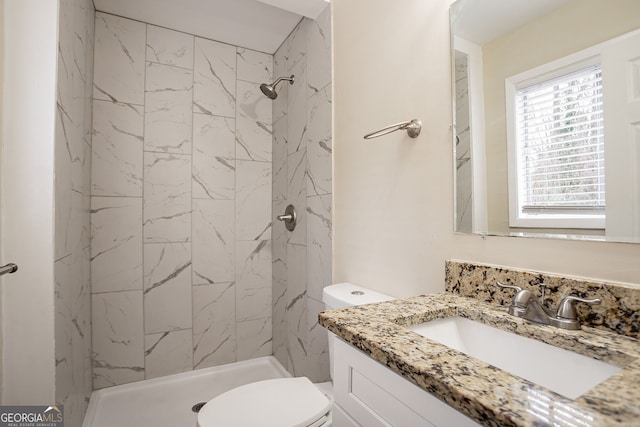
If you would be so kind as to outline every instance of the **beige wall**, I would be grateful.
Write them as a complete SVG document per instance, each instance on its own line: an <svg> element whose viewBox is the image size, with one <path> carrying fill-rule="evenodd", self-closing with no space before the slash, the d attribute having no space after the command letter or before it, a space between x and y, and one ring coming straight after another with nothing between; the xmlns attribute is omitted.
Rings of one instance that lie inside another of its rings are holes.
<svg viewBox="0 0 640 427"><path fill-rule="evenodd" d="M53 238L53 152L56 97L56 74L58 1L23 0L6 2L4 6L4 74L2 130L3 135L1 206L2 235L0 251L4 262L15 262L20 268L16 273L2 277L3 352L2 405L46 404L55 402L55 392Z"/></svg>
<svg viewBox="0 0 640 427"><path fill-rule="evenodd" d="M640 28L640 2L636 0L574 0L553 12L521 28L483 46L487 159L487 173L488 229L493 232L509 232L506 143L505 100L505 82L506 78ZM598 234L593 232L580 231L579 234Z"/></svg>
<svg viewBox="0 0 640 427"><path fill-rule="evenodd" d="M4 61L3 63L4 53L4 0L0 0L0 73L0 166L1 168L2 150L2 110L3 104L2 99L3 89ZM0 290L0 322L3 322L2 313L2 293ZM0 327L0 358L3 353L2 342L2 330ZM0 385L2 384L2 363L0 363ZM2 402L2 387L0 386L0 402ZM2 230L0 227L0 237L2 234ZM2 255L0 252L0 260ZM0 182L0 188L1 186L1 180Z"/></svg>
<svg viewBox="0 0 640 427"><path fill-rule="evenodd" d="M608 280L640 284L640 245L537 239L459 235L453 233L453 160L451 130L451 74L450 65L448 1L403 0L396 2L385 0L333 0L334 78L334 282L349 281L395 296L405 296L444 290L444 260L454 258ZM371 141L362 140L364 134L389 124L416 117L423 121L423 133L414 141L399 132Z"/></svg>

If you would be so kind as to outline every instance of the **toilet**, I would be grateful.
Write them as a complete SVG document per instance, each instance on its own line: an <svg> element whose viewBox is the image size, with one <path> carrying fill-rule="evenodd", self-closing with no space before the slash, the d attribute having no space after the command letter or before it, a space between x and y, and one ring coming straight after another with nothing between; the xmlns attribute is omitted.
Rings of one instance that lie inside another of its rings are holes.
<svg viewBox="0 0 640 427"><path fill-rule="evenodd" d="M208 401L198 413L197 427L243 427L250 426L273 427L330 427L332 402L318 387L305 377L281 378L251 383L230 390ZM335 309L390 300L392 297L349 283L342 283L325 287L323 291L323 301L327 310ZM337 337L329 331L330 374L333 379L333 341Z"/></svg>

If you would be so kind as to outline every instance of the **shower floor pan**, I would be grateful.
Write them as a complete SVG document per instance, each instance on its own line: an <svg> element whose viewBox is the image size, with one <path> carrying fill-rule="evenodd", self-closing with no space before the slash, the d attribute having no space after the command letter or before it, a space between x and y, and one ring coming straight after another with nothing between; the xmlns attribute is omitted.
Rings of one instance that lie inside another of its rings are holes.
<svg viewBox="0 0 640 427"><path fill-rule="evenodd" d="M102 389L92 393L86 416L82 427L133 427L150 426L159 427L196 426L197 414L192 411L192 407L200 402L205 402L231 389L252 382L291 376L273 356L265 357L208 368Z"/></svg>

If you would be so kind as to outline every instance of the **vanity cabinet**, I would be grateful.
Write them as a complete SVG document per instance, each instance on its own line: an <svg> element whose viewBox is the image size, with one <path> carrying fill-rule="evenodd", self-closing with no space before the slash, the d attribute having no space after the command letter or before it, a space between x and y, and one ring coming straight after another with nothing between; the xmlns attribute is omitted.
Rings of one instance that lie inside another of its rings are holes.
<svg viewBox="0 0 640 427"><path fill-rule="evenodd" d="M462 427L480 425L389 369L385 367L360 351L336 337L331 337L334 341L333 377L334 383L334 395L333 426L338 427L405 427L438 426L447 427L453 426Z"/></svg>

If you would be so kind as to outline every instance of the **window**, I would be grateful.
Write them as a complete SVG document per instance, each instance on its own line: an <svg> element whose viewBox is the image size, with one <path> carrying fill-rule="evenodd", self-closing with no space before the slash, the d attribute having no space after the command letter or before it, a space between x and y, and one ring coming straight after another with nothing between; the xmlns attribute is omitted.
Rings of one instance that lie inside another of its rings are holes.
<svg viewBox="0 0 640 427"><path fill-rule="evenodd" d="M523 227L567 228L604 228L605 208L604 147L602 84L602 72L598 59L592 59L517 81L513 78L507 80L508 105L513 109L508 117L510 131L508 136L510 177L510 226Z"/></svg>

